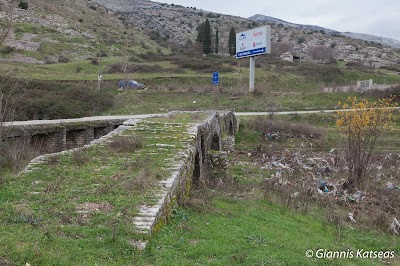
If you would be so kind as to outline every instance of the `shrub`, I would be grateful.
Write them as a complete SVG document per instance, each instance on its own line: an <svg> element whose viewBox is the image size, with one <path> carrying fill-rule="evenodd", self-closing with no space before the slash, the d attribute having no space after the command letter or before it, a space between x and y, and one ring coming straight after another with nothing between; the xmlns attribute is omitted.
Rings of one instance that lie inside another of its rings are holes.
<svg viewBox="0 0 400 266"><path fill-rule="evenodd" d="M304 43L306 41L305 37L298 37L297 39L297 43L300 44Z"/></svg>
<svg viewBox="0 0 400 266"><path fill-rule="evenodd" d="M108 55L106 51L102 50L99 55L99 51L98 53L97 51L96 57L99 57L100 54L101 57L108 57Z"/></svg>
<svg viewBox="0 0 400 266"><path fill-rule="evenodd" d="M1 50L1 53L5 55L8 54L9 54L15 51L15 48L8 46L7 46Z"/></svg>
<svg viewBox="0 0 400 266"><path fill-rule="evenodd" d="M63 63L68 63L70 61L69 57L68 57L65 55L60 55L58 59L58 62Z"/></svg>
<svg viewBox="0 0 400 266"><path fill-rule="evenodd" d="M25 0L21 0L18 5L19 8L26 10L28 9L28 2Z"/></svg>
<svg viewBox="0 0 400 266"><path fill-rule="evenodd" d="M87 84L61 83L50 81L28 80L19 80L18 83L23 84L22 88L15 93L15 120L50 119L72 118L96 115L112 106L114 102L114 97L110 92L102 90L89 89ZM16 81L11 78L3 78L0 87L4 94L8 95L12 86Z"/></svg>
<svg viewBox="0 0 400 266"><path fill-rule="evenodd" d="M90 157L86 154L84 150L79 148L79 149L75 150L77 151L72 152L71 157L71 161L74 165L81 166L82 166L90 161Z"/></svg>
<svg viewBox="0 0 400 266"><path fill-rule="evenodd" d="M366 178L367 174L371 167L372 152L377 139L381 136L383 132L387 131L393 127L395 119L393 113L397 104L393 103L394 97L379 100L376 102L370 102L366 99L358 101L356 97L352 98L350 96L344 104L339 102L338 106L343 110L338 111L336 124L340 131L344 133L346 142L345 149L346 164L348 169L348 180L346 184L347 188L353 189L363 184Z"/></svg>
<svg viewBox="0 0 400 266"><path fill-rule="evenodd" d="M258 132L264 137L270 133L279 133L280 136L289 137L303 138L318 139L323 138L324 134L322 130L304 122L300 123L293 123L285 121L278 121L266 118L257 118L257 120L252 120L251 124L254 130Z"/></svg>

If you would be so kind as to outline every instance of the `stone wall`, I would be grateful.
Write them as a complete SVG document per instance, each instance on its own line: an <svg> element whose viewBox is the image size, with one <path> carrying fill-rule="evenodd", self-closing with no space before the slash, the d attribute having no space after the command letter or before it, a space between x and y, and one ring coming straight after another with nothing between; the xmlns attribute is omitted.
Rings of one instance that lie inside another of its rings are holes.
<svg viewBox="0 0 400 266"><path fill-rule="evenodd" d="M97 139L107 134L123 123L125 120L117 120L113 121L103 121L83 123L63 123L47 125L15 126L11 126L7 133L7 138L2 141L23 141L24 143L28 143L29 147L43 153L53 153L76 148L89 144L92 140Z"/></svg>
<svg viewBox="0 0 400 266"><path fill-rule="evenodd" d="M222 162L224 157L226 160L226 152L221 152L223 135L234 136L238 126L236 118L232 112L220 114L216 113L209 117L205 122L196 125L189 129L188 134L192 135L192 140L188 145L186 151L179 162L175 166L171 175L167 180L160 182L160 191L157 196L159 197L156 205L150 206L144 205L140 207L138 214L134 221L134 225L137 232L145 235L146 240L155 232L159 230L163 224L167 223L175 206L182 204L188 199L191 188L205 185L211 175L221 171L225 171L223 166L227 164ZM140 249L146 248L147 240L138 241L134 244Z"/></svg>

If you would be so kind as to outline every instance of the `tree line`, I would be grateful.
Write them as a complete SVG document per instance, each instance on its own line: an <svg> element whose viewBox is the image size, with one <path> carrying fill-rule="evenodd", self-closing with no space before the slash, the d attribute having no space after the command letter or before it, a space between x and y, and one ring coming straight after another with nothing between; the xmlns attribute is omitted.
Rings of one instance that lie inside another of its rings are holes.
<svg viewBox="0 0 400 266"><path fill-rule="evenodd" d="M208 19L206 19L206 21L198 25L196 29L197 29L198 34L197 35L196 42L197 42L202 45L202 49L204 54L209 54L211 53L218 54L219 50L219 30L217 27L215 30L214 41L214 45L212 45L212 32L210 23ZM234 55L236 54L236 31L234 27L232 27L229 34L228 45L227 49L228 47L229 54L233 56Z"/></svg>

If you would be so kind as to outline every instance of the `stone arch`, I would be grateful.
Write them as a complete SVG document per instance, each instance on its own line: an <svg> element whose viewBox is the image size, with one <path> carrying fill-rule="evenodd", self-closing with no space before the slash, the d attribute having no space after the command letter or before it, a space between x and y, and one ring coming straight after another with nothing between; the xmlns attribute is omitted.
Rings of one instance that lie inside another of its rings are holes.
<svg viewBox="0 0 400 266"><path fill-rule="evenodd" d="M200 146L202 158L202 162L204 163L206 158L206 153L205 149L204 136L205 135L201 134L200 141Z"/></svg>
<svg viewBox="0 0 400 266"><path fill-rule="evenodd" d="M229 133L228 131L229 135L233 136L235 132L234 128L234 124L232 120L230 120L229 123Z"/></svg>
<svg viewBox="0 0 400 266"><path fill-rule="evenodd" d="M219 133L214 133L213 137L212 135L211 146L211 150L214 150L219 151L220 149L220 138L218 134Z"/></svg>
<svg viewBox="0 0 400 266"><path fill-rule="evenodd" d="M198 151L196 151L195 158L193 173L193 182L195 186L199 185L201 174L200 157L200 155Z"/></svg>

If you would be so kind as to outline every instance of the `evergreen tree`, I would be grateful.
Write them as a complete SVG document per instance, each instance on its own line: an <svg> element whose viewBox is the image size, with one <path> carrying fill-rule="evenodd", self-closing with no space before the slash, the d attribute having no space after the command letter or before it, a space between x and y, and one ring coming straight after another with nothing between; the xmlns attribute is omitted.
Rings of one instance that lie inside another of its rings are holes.
<svg viewBox="0 0 400 266"><path fill-rule="evenodd" d="M211 53L211 28L210 23L208 19L207 18L204 27L203 44L203 51L206 55L207 54Z"/></svg>
<svg viewBox="0 0 400 266"><path fill-rule="evenodd" d="M228 47L230 55L236 55L236 33L235 28L232 27L229 34Z"/></svg>
<svg viewBox="0 0 400 266"><path fill-rule="evenodd" d="M202 44L203 42L204 34L205 22L204 22L200 24L196 27L197 33L198 31L197 35L196 42L198 42Z"/></svg>
<svg viewBox="0 0 400 266"><path fill-rule="evenodd" d="M215 47L215 54L218 54L219 38L219 31L217 27L216 32Z"/></svg>

